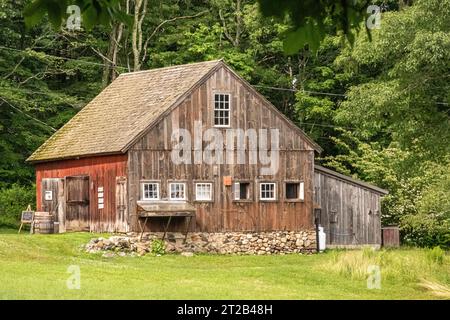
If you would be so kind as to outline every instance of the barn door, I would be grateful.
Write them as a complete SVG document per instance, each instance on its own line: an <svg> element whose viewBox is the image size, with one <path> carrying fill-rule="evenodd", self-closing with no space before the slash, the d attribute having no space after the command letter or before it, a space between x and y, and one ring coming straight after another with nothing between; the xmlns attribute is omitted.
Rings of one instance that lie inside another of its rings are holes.
<svg viewBox="0 0 450 320"><path fill-rule="evenodd" d="M43 178L41 184L41 210L52 214L55 222L59 222L60 226L59 231L64 232L65 215L64 210L65 206L64 187L64 179L56 178Z"/></svg>
<svg viewBox="0 0 450 320"><path fill-rule="evenodd" d="M70 176L65 178L66 204L66 229L74 231L89 231L90 222L89 205L89 176Z"/></svg>

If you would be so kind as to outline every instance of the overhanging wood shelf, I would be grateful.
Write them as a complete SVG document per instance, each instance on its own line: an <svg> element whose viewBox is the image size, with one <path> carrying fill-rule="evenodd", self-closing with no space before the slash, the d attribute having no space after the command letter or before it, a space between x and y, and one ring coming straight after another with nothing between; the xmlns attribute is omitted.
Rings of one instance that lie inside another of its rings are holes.
<svg viewBox="0 0 450 320"><path fill-rule="evenodd" d="M195 216L196 209L193 205L187 202L183 202L173 201L170 202L166 201L159 201L150 203L143 201L138 201L137 204L138 220L141 231L140 240L142 238L147 222L149 218L153 218L168 217L167 223L164 229L164 233L162 239L164 240L171 222L172 217L186 217L186 225L184 242L186 242L187 236L192 218ZM144 224L141 223L141 219L144 219Z"/></svg>

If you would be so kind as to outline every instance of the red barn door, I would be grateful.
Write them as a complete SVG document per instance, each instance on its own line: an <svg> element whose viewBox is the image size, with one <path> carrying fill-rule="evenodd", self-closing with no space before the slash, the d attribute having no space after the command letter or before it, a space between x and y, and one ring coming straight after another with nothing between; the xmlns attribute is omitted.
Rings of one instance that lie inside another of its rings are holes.
<svg viewBox="0 0 450 320"><path fill-rule="evenodd" d="M90 231L90 220L89 205L90 201L89 194L89 176L69 176L65 178L66 184L65 188L66 194L66 229L72 231Z"/></svg>

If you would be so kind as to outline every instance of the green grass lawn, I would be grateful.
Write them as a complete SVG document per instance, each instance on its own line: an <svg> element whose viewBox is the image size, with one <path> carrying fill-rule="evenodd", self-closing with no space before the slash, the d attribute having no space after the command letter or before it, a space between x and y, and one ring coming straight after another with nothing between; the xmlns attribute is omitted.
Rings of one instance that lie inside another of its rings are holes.
<svg viewBox="0 0 450 320"><path fill-rule="evenodd" d="M433 259L429 250L419 249L383 250L376 252L369 250L345 251L331 251L321 254L309 255L261 256L235 256L201 255L186 257L178 255L103 258L99 255L86 253L79 248L97 235L86 233L47 235L16 234L2 230L0 234L0 299L433 299L450 297L450 258L447 254L440 263ZM367 289L367 267L372 264L379 266L381 271L381 289ZM67 271L70 265L78 265L81 273L81 286L80 290L67 288L66 282L70 275Z"/></svg>

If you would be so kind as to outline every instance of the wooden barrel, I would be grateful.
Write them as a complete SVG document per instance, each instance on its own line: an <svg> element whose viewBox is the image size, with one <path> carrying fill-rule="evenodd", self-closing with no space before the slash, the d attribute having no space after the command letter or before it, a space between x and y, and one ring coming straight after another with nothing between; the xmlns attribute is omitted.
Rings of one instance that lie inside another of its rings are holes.
<svg viewBox="0 0 450 320"><path fill-rule="evenodd" d="M34 232L40 234L50 234L54 232L54 220L53 215L47 212L35 212L34 221Z"/></svg>

